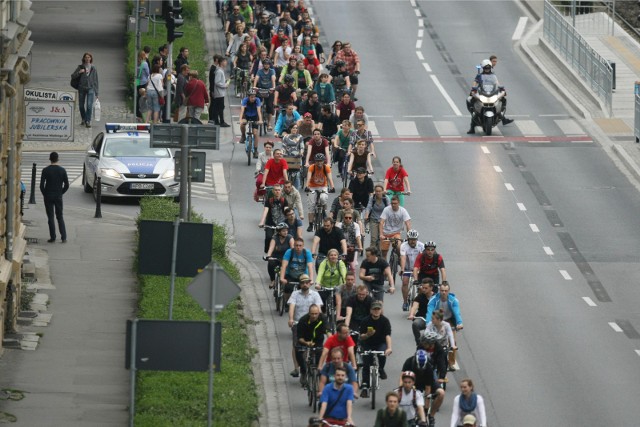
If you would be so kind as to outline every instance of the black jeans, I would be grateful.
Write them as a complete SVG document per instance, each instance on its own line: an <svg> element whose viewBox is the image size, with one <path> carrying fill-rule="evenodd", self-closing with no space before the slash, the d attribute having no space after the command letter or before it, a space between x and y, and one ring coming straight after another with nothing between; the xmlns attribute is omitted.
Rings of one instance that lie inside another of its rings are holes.
<svg viewBox="0 0 640 427"><path fill-rule="evenodd" d="M210 107L210 111L209 118L211 120L216 124L220 124L224 123L224 114L223 114L225 106L224 97L220 97L216 98L212 98L212 102Z"/></svg>
<svg viewBox="0 0 640 427"><path fill-rule="evenodd" d="M48 196L44 198L45 209L48 219L49 230L51 239L55 239L56 235L55 220L57 219L60 235L62 240L66 240L67 238L65 223L63 217L63 203L62 196Z"/></svg>

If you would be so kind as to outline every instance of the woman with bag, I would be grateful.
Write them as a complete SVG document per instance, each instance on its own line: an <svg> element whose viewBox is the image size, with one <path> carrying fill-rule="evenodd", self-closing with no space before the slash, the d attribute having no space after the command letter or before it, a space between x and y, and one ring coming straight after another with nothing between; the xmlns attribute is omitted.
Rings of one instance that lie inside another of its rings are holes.
<svg viewBox="0 0 640 427"><path fill-rule="evenodd" d="M137 61L136 86L136 90L140 95L140 89L146 89L147 84L150 76L150 70L149 65L147 61L147 55L143 49L138 55ZM144 117L140 109L140 103L139 101L136 107L136 116L144 122Z"/></svg>
<svg viewBox="0 0 640 427"><path fill-rule="evenodd" d="M165 102L164 96L163 79L162 71L160 65L156 63L154 65L146 88L149 105L152 113L151 123L160 123L160 111Z"/></svg>
<svg viewBox="0 0 640 427"><path fill-rule="evenodd" d="M207 89L203 81L198 78L198 70L190 70L189 75L189 80L184 89L185 96L187 99L187 106L188 116L199 120L202 113L205 107L210 101Z"/></svg>
<svg viewBox="0 0 640 427"><path fill-rule="evenodd" d="M78 65L71 78L78 80L79 108L83 125L90 129L94 102L98 99L99 86L97 69L93 64L93 58L91 54L87 52L83 55L82 64Z"/></svg>

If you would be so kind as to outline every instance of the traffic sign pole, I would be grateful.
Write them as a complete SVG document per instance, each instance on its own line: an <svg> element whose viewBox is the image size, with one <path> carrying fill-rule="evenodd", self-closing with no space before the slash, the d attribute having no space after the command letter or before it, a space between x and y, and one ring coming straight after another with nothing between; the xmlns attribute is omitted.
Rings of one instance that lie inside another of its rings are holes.
<svg viewBox="0 0 640 427"><path fill-rule="evenodd" d="M188 201L189 197L188 190L188 181L187 177L189 173L189 125L185 124L181 125L181 151L180 166L182 172L180 178L180 218L184 221L186 221L188 216Z"/></svg>
<svg viewBox="0 0 640 427"><path fill-rule="evenodd" d="M180 218L176 217L174 223L174 230L172 248L170 284L169 312L169 320L172 320L173 309L175 288L176 268L177 258L178 240L179 234Z"/></svg>
<svg viewBox="0 0 640 427"><path fill-rule="evenodd" d="M212 427L212 414L214 378L214 354L215 332L215 316L216 312L215 305L215 290L217 283L217 273L219 268L218 264L210 264L212 270L211 279L211 291L210 308L211 312L210 335L209 360L209 389L207 409L208 415L207 426Z"/></svg>

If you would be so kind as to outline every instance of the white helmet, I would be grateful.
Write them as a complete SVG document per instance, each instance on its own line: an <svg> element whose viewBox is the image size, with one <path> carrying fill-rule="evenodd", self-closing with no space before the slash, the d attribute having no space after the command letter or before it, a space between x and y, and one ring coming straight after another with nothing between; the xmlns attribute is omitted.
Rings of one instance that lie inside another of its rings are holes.
<svg viewBox="0 0 640 427"><path fill-rule="evenodd" d="M488 59L484 59L481 63L481 67L483 68L488 67L486 66L492 67L492 64L490 60Z"/></svg>

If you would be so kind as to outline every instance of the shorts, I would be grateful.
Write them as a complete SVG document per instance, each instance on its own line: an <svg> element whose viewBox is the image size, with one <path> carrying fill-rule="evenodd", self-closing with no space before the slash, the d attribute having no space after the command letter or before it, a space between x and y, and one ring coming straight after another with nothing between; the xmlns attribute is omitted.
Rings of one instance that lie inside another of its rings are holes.
<svg viewBox="0 0 640 427"><path fill-rule="evenodd" d="M316 199L317 195L309 192L307 198L308 196L308 211L313 212L315 208ZM324 208L326 210L328 202L328 194L322 193L320 195L319 202ZM321 191L327 191L327 187L314 187L310 190Z"/></svg>
<svg viewBox="0 0 640 427"><path fill-rule="evenodd" d="M401 238L401 233L395 233L390 235L380 236L380 249L385 251L389 249L391 242L385 239L397 238Z"/></svg>
<svg viewBox="0 0 640 427"><path fill-rule="evenodd" d="M259 125L257 123L258 119L257 115L256 117L249 117L245 116L244 118L247 122L251 121L253 122L252 129L252 130L256 130L259 129Z"/></svg>

